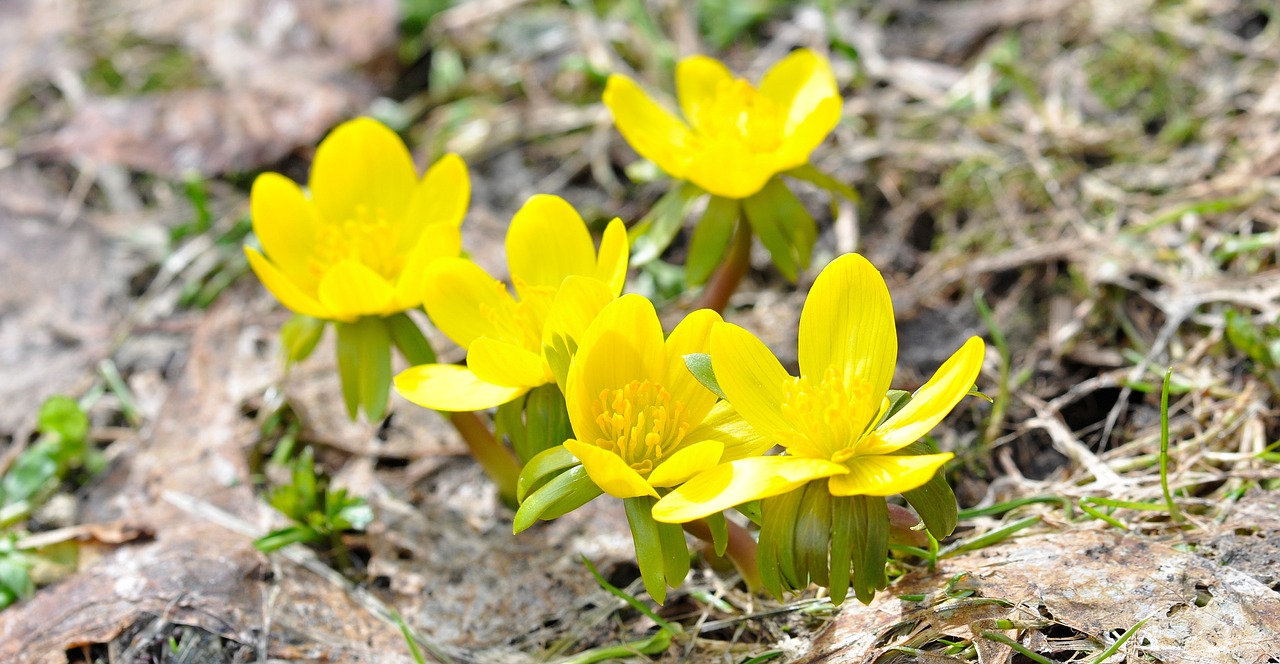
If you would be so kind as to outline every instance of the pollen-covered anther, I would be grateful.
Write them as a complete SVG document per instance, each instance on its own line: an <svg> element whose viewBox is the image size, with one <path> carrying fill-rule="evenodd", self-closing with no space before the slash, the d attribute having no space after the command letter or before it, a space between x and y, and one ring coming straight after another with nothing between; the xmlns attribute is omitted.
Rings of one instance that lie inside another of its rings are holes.
<svg viewBox="0 0 1280 664"><path fill-rule="evenodd" d="M833 367L829 368L817 381L812 377L793 378L788 382L782 409L783 414L794 427L781 441L791 455L832 460L840 462L856 455L858 446L865 430L878 409L871 396L871 386L861 378L844 376Z"/></svg>
<svg viewBox="0 0 1280 664"><path fill-rule="evenodd" d="M332 266L342 260L354 260L393 282L404 268L408 256L397 251L397 238L382 209L371 209L364 205L357 205L353 218L337 222L321 224L318 228L314 247L309 263L310 271L319 278Z"/></svg>
<svg viewBox="0 0 1280 664"><path fill-rule="evenodd" d="M668 455L674 452L689 429L688 423L683 421L684 405L677 401L673 401L669 392L659 384L647 380L641 381L634 380L621 388L602 391L594 407L596 421L604 437L595 440L597 446L614 452L641 475L647 475Z"/></svg>

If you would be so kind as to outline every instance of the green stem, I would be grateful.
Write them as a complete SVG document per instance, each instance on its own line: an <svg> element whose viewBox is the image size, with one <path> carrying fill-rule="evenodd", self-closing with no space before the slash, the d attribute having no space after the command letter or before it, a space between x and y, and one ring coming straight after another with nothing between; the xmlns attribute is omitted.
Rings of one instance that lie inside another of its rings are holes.
<svg viewBox="0 0 1280 664"><path fill-rule="evenodd" d="M719 313L723 313L731 297L750 268L750 257L752 242L752 231L745 219L739 219L737 229L727 257L712 276L696 305L699 309L704 308L711 309Z"/></svg>
<svg viewBox="0 0 1280 664"><path fill-rule="evenodd" d="M467 445L471 453L497 487L504 501L513 506L517 504L517 482L520 471L520 465L514 454L500 443L477 413L473 412L454 412L449 414L450 420Z"/></svg>
<svg viewBox="0 0 1280 664"><path fill-rule="evenodd" d="M757 543L747 530L733 521L726 519L728 542L725 554L736 567L750 591L754 593L763 589L758 566L757 553ZM709 525L703 519L682 524L686 532L711 545L713 539Z"/></svg>

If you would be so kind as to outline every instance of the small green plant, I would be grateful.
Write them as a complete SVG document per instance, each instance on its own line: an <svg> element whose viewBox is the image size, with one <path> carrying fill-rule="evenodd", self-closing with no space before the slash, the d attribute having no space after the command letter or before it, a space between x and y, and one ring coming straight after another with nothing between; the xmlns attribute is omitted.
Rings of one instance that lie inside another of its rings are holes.
<svg viewBox="0 0 1280 664"><path fill-rule="evenodd" d="M345 547L341 538L345 532L361 531L373 520L372 510L363 498L349 496L345 489L332 490L328 485L328 478L316 473L313 450L308 446L291 464L291 482L273 489L269 496L269 503L292 521L291 525L271 532L255 541L255 547L264 552L271 552L291 544L331 545L333 554L345 567L349 567Z"/></svg>

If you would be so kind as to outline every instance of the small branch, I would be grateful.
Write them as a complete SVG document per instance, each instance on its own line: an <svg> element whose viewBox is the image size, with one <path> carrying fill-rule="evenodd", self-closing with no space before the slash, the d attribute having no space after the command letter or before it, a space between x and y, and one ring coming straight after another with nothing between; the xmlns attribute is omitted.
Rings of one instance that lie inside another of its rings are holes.
<svg viewBox="0 0 1280 664"><path fill-rule="evenodd" d="M695 307L711 309L719 313L723 313L731 297L750 268L750 257L752 242L752 232L750 226L745 219L740 218L728 256L712 276Z"/></svg>
<svg viewBox="0 0 1280 664"><path fill-rule="evenodd" d="M512 506L516 506L517 482L521 468L514 454L500 443L477 413L473 412L454 412L449 414L450 420L467 445L471 453L497 487L504 501Z"/></svg>

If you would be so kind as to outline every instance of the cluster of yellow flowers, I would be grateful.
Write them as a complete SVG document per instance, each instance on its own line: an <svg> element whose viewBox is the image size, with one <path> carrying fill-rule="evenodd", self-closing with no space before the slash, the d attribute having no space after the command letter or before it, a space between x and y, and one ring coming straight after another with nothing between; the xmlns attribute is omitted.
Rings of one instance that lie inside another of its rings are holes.
<svg viewBox="0 0 1280 664"><path fill-rule="evenodd" d="M849 253L830 262L815 279L799 318L799 376L792 376L760 339L710 309L694 310L666 335L652 303L643 296L623 293L631 248L621 219L608 223L598 250L580 214L556 195L535 195L513 216L505 242L511 290L462 254L460 228L469 200L468 172L459 156L445 155L418 180L409 152L393 132L371 119L356 119L335 129L318 148L307 192L278 174L263 174L252 187L252 221L263 251L246 247L251 267L289 310L337 326L339 366L349 413L381 418L390 382L391 346L415 365L394 377L395 388L413 403L447 413L498 409L494 419L516 447L522 469L510 493L520 502L514 529L565 514L604 493L624 501L647 591L658 601L687 574L689 556L680 524L700 523L721 552L727 547L725 511L737 508L761 524L758 583L776 594L818 582L840 603L850 588L865 602L883 586L888 527L886 496L904 493L940 538L954 526L954 499L936 471L953 456L921 440L973 387L985 356L982 339L971 338L913 395L889 389L898 350L893 310L885 279L863 256ZM756 87L708 57L685 58L676 69L681 120L645 95L633 80L612 76L603 95L621 133L640 155L712 197L707 209L729 209L729 227L759 235L785 273L806 264L815 234L787 213L799 206L778 176L788 174L816 181L808 158L839 120L842 103L827 60L801 49L774 66ZM420 308L443 334L466 350L466 365L440 364L406 311ZM950 514L925 496L950 498Z"/></svg>

